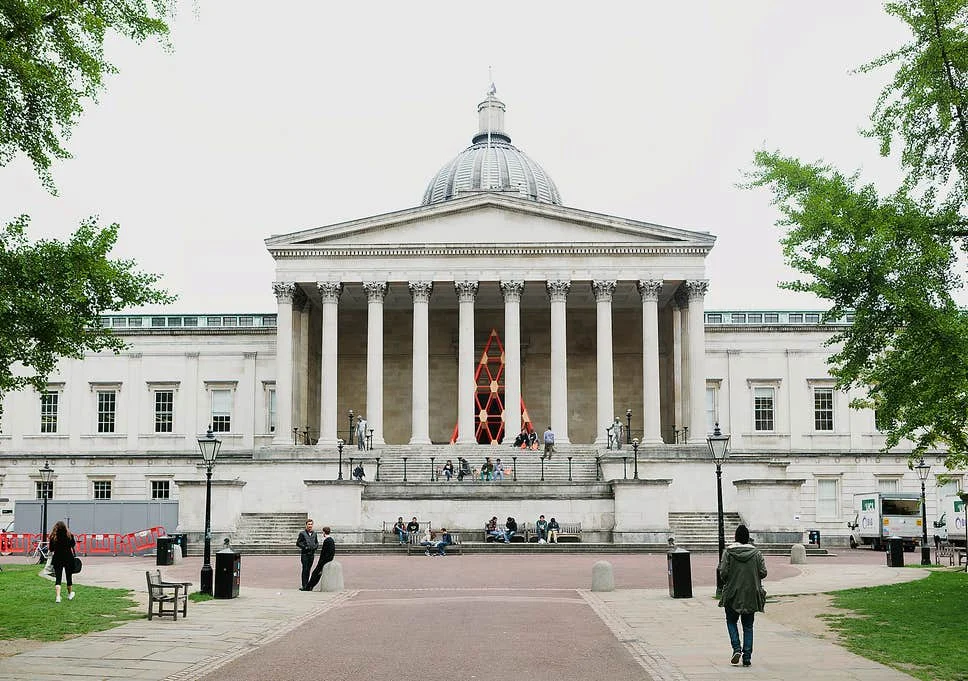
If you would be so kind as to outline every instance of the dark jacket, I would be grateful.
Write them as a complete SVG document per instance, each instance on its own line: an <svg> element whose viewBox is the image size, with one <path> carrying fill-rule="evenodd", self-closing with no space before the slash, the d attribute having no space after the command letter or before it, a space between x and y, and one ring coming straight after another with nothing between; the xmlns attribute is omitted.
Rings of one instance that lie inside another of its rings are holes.
<svg viewBox="0 0 968 681"><path fill-rule="evenodd" d="M762 553L756 547L746 544L732 544L726 548L718 570L723 582L720 607L728 607L741 614L746 613L763 612L765 607L765 594L760 581L768 575Z"/></svg>
<svg viewBox="0 0 968 681"><path fill-rule="evenodd" d="M297 546L303 553L314 554L318 547L318 537L315 531L310 532L304 529L299 534L296 543Z"/></svg>
<svg viewBox="0 0 968 681"><path fill-rule="evenodd" d="M323 540L318 569L327 563L333 560L335 555L335 541L332 536L328 536Z"/></svg>
<svg viewBox="0 0 968 681"><path fill-rule="evenodd" d="M506 523L506 528L510 531L517 532L518 529L516 521L511 517Z"/></svg>
<svg viewBox="0 0 968 681"><path fill-rule="evenodd" d="M412 521L407 524L406 529L409 532L419 532L420 527L418 522Z"/></svg>
<svg viewBox="0 0 968 681"><path fill-rule="evenodd" d="M73 551L76 543L72 533L58 540L49 542L49 550L55 565L73 566Z"/></svg>
<svg viewBox="0 0 968 681"><path fill-rule="evenodd" d="M552 520L548 523L547 528L549 530L556 530L560 531L560 527L559 524L556 520Z"/></svg>

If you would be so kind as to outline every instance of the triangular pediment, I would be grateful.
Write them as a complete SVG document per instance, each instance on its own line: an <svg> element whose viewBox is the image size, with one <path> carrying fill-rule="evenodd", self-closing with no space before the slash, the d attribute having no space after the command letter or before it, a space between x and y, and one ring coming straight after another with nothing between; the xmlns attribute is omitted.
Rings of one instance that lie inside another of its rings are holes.
<svg viewBox="0 0 968 681"><path fill-rule="evenodd" d="M479 246L490 244L543 245L619 244L712 247L716 238L705 232L695 232L492 193L479 193L436 204L271 237L265 241L270 251L279 249L360 246L468 245Z"/></svg>

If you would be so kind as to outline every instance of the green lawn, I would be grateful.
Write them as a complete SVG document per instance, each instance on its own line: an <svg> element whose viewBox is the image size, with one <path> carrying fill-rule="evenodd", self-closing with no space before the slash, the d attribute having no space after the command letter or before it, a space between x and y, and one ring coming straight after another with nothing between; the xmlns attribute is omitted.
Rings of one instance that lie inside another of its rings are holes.
<svg viewBox="0 0 968 681"><path fill-rule="evenodd" d="M849 611L843 615L833 614L824 617L832 627L840 633L842 645L864 657L896 668L917 678L929 681L968 681L968 573L947 572L934 572L926 579L900 584L835 592L833 606Z"/></svg>
<svg viewBox="0 0 968 681"><path fill-rule="evenodd" d="M55 603L54 582L38 576L40 565L5 565L0 573L0 639L27 639L51 641L111 628L125 621L142 618L146 615L131 609L138 604L130 598L130 591L125 589L111 589L79 585L75 587L77 595L73 601L68 601L66 587L62 589L62 603Z"/></svg>

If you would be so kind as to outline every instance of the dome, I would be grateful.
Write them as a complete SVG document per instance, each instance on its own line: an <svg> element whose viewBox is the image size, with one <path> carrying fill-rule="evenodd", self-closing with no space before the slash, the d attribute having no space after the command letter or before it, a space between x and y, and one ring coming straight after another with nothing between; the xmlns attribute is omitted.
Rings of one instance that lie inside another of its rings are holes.
<svg viewBox="0 0 968 681"><path fill-rule="evenodd" d="M479 131L472 139L472 145L464 150L437 172L428 185L421 205L430 205L454 198L463 193L485 191L506 193L544 203L561 204L560 196L554 183L544 170L531 158L511 144L511 139L504 131L503 124L505 105L494 96L495 91L493 85L487 98L478 105L480 126Z"/></svg>

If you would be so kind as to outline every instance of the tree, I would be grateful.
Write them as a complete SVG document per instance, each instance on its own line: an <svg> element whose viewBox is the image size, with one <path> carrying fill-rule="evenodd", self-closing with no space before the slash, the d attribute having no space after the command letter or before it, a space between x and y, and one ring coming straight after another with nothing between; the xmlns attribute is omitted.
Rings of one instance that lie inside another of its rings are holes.
<svg viewBox="0 0 968 681"><path fill-rule="evenodd" d="M847 177L826 165L807 163L775 153L757 152L750 185L770 187L783 218L777 224L786 229L781 241L786 261L806 278L781 284L784 288L812 293L832 303L825 317L837 320L852 312L855 321L828 341L839 348L827 361L840 389L859 388L866 396L851 402L854 407L876 409L879 425L887 430L886 450L906 439L915 443L912 459L944 443L949 452L947 461L950 470L968 462L968 313L958 308L950 292L962 285L955 268L958 242L949 235L960 216L950 205L935 209L929 199L913 200L904 189L880 198L872 185L860 186L858 176Z"/></svg>
<svg viewBox="0 0 968 681"><path fill-rule="evenodd" d="M95 218L87 219L67 242L46 239L30 244L25 234L30 219L23 215L0 231L0 398L7 392L29 386L43 390L60 357L80 358L85 351L111 350L116 352L124 348L123 341L101 325L99 315L106 311L153 303L167 303L172 299L167 293L154 288L158 275L138 273L132 261L107 259L117 240L118 224L100 228Z"/></svg>
<svg viewBox="0 0 968 681"><path fill-rule="evenodd" d="M171 13L170 0L3 0L0 4L0 166L4 166L20 152L31 160L40 179L50 191L56 192L49 170L53 159L70 158L64 144L83 109L83 99L95 99L103 87L104 76L117 71L104 57L104 41L110 31L141 42L150 37L166 38L169 29L163 18Z"/></svg>

